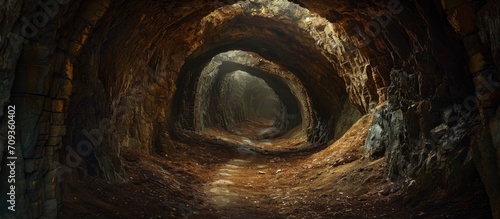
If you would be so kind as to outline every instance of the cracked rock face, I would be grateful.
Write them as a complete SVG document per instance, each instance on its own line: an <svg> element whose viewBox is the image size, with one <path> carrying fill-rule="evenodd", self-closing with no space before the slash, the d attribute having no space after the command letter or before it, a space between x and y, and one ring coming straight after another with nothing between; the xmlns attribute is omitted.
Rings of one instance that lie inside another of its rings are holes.
<svg viewBox="0 0 500 219"><path fill-rule="evenodd" d="M461 195L478 175L489 195L491 206L498 206L500 173L497 105L490 110L491 116L485 119L481 103L477 103L472 68L480 64L473 63L476 50L481 51L492 72L497 72L500 64L500 4L491 1L451 12L445 1L357 1L299 0L291 2L282 0L222 1L127 1L123 0L52 2L51 13L36 1L24 0L0 1L0 104L4 110L0 112L0 160L5 161L7 131L5 110L8 105L16 105L18 172L18 216L24 218L55 218L64 197L60 182L67 175L81 177L96 176L110 182L126 182L130 177L123 167L122 150L129 150L144 154L165 156L181 150L193 150L197 143L218 145L230 150L234 149L267 154L289 154L322 150L342 138L349 128L365 115L374 114L364 145L365 156L371 159L387 158L386 173L391 180L411 184L412 189L427 189L431 186L445 187L450 194ZM26 34L26 26L35 23L36 14L47 13L48 20L36 27L36 33ZM477 14L477 27L461 18L468 13ZM461 33L476 30L477 37L463 38ZM2 171L1 192L3 193L6 174ZM498 210L493 209L494 217L500 217Z"/></svg>

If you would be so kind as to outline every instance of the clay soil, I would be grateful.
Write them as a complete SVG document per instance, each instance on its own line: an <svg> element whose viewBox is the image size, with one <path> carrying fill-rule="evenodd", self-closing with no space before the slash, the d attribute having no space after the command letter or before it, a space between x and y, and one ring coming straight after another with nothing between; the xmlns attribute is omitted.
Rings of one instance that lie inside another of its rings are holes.
<svg viewBox="0 0 500 219"><path fill-rule="evenodd" d="M434 188L408 194L404 186L385 178L385 159L371 160L363 157L363 145L372 116L366 116L359 121L340 139L333 144L320 150L307 152L264 155L246 150L231 149L223 146L193 142L178 143L174 149L163 155L146 155L124 149L122 153L122 162L129 175L125 182L110 183L94 176L69 176L63 180L63 204L61 209L60 218L265 218L490 218L487 197L482 190L474 190L457 198L453 198L445 195L444 189Z"/></svg>

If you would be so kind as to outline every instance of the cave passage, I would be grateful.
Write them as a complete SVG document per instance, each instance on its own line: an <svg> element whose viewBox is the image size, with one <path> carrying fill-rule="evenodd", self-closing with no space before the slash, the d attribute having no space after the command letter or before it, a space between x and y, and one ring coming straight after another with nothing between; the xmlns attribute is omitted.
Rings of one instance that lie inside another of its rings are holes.
<svg viewBox="0 0 500 219"><path fill-rule="evenodd" d="M245 65L245 63L255 62L255 59L251 53L240 51L230 51L215 56L212 60L202 71L203 75L197 85L197 92L195 98L195 116L197 113L196 130L201 133L213 134L215 136L220 135L220 131L224 131L240 137L239 141L249 143L250 148L255 140L257 144L264 142L268 145L272 145L272 141L283 135L290 137L295 133L295 137L299 139L298 133L305 139L308 119L302 120L302 116L308 116L309 109L303 109L307 96L292 86L288 86L291 82L270 73L265 70ZM299 94L302 99L302 105L299 101L299 97L294 94ZM217 69L209 68L217 64ZM260 58L256 62L262 62Z"/></svg>
<svg viewBox="0 0 500 219"><path fill-rule="evenodd" d="M231 50L216 55L200 70L198 80L194 85L196 94L179 101L193 103L192 109L182 108L181 113L192 111L194 119L194 130L197 137L220 140L224 140L227 145L242 147L263 152L269 152L289 150L296 151L312 147L308 140L308 135L311 131L313 120L310 99L304 86L294 74L279 67L276 63L264 59L256 53L238 50ZM184 127L177 132L183 132L191 128ZM176 91L180 95L186 91Z"/></svg>
<svg viewBox="0 0 500 219"><path fill-rule="evenodd" d="M206 103L207 105L218 106L216 110L211 112L221 112L224 123L217 126L216 122L218 121L213 114L208 114L209 110L201 110L203 127L210 128L221 128L234 134L254 139L259 139L260 132L266 132L287 131L287 127L290 127L295 121L285 120L284 114L288 113L283 103L273 90L263 79L250 75L249 73L238 70L221 76L212 86L220 87L219 92L214 95L207 95L215 97L214 103Z"/></svg>
<svg viewBox="0 0 500 219"><path fill-rule="evenodd" d="M11 0L0 2L0 104L4 109L0 114L0 198L0 218L52 219L57 218L417 218L500 218L500 137L500 87L498 71L500 64L500 1L438 0L403 1L399 0L224 0L212 1L190 0Z"/></svg>

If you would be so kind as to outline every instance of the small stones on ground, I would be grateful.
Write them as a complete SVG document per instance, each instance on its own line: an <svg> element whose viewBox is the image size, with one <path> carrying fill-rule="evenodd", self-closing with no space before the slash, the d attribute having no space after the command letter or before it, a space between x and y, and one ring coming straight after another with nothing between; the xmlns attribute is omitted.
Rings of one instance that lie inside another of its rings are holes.
<svg viewBox="0 0 500 219"><path fill-rule="evenodd" d="M258 174L265 174L265 172L263 171L258 171Z"/></svg>
<svg viewBox="0 0 500 219"><path fill-rule="evenodd" d="M379 191L377 192L381 195L386 196L390 194L398 192L400 190L400 186L396 184L392 184L387 186L386 187Z"/></svg>
<svg viewBox="0 0 500 219"><path fill-rule="evenodd" d="M283 172L282 171L282 169L278 169L276 172L276 174Z"/></svg>

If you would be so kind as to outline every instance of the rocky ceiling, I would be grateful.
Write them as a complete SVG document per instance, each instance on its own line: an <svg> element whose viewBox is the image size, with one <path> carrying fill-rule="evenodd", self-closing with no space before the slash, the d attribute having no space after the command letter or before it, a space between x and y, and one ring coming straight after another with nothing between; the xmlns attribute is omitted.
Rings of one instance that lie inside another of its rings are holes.
<svg viewBox="0 0 500 219"><path fill-rule="evenodd" d="M114 0L0 0L0 104L4 109L0 114L1 193L9 195L14 186L16 212L8 210L10 203L2 201L2 216L24 218L90 217L94 218L181 217L208 218L226 216L230 218L256 218L252 211L263 217L292 218L296 217L355 218L364 215L392 218L404 217L375 210L351 210L358 203L353 201L341 202L329 194L349 193L351 197L372 200L373 206L400 202L398 197L413 200L420 196L448 203L484 192L483 198L471 198L470 206L487 203L467 213L446 205L445 210L416 204L397 208L411 215L431 218L471 216L500 218L500 183L500 151L497 131L500 127L498 68L500 64L500 4L494 0L429 0L417 1L395 0L317 0L177 1L158 0L136 1ZM231 167L246 167L219 176L246 176L248 170L257 171L256 176L210 182L215 177L209 173L223 163ZM138 211L133 201L119 196L124 191L141 192L150 210ZM264 196L272 194L284 201L288 197L296 197L295 204L260 203ZM234 184L248 182L260 185L261 196L252 193L248 183L241 188ZM15 156L15 184L8 180L12 173L7 165ZM389 185L368 198L361 196L376 186ZM380 172L359 176L360 172L380 164ZM151 194L168 194L165 201L143 194L147 187ZM296 196L281 191L305 191L318 197L309 197L298 192ZM341 179L347 179L351 184L339 193ZM257 183L267 181L281 186L271 192L269 185ZM229 185L239 189L224 193L221 187ZM397 194L384 200L376 197L390 193ZM242 201L249 198L260 197L254 202ZM302 165L315 171L300 171ZM301 179L316 177L307 184ZM152 187L147 186L156 180L160 181ZM251 207L260 202L258 211ZM90 190L97 194L88 196Z"/></svg>

